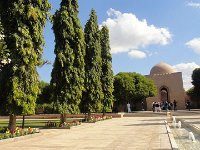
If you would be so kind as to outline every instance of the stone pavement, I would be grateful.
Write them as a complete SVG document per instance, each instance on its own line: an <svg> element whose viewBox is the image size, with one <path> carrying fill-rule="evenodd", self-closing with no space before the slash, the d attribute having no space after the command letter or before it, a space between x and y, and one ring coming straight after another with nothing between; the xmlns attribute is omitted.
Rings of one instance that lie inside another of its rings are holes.
<svg viewBox="0 0 200 150"><path fill-rule="evenodd" d="M164 122L167 116L160 116L158 117L132 117L116 118L109 120L102 121L95 123L83 123L82 125L74 127L71 129L53 129L43 130L36 136L30 138L26 138L12 142L0 142L0 150L170 150L171 146Z"/></svg>

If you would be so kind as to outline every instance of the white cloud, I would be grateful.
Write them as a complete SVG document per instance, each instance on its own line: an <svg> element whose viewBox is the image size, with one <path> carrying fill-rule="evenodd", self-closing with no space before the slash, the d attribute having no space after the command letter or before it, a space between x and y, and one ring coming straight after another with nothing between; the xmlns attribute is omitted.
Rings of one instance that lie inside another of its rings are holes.
<svg viewBox="0 0 200 150"><path fill-rule="evenodd" d="M200 8L200 3L190 2L188 2L187 5L192 7L199 8Z"/></svg>
<svg viewBox="0 0 200 150"><path fill-rule="evenodd" d="M128 56L132 58L141 59L142 59L147 57L146 53L143 52L138 50L132 50L128 52Z"/></svg>
<svg viewBox="0 0 200 150"><path fill-rule="evenodd" d="M194 50L194 52L197 52L195 53L200 54L200 38L195 38L191 40L186 43L186 45L190 48Z"/></svg>
<svg viewBox="0 0 200 150"><path fill-rule="evenodd" d="M130 13L122 13L111 8L107 11L107 13L109 17L105 22L101 23L109 28L110 37L111 51L112 53L127 52L133 49L143 48L149 45L153 44L157 44L164 45L168 44L172 37L172 34L165 28L159 28L153 25L148 25L147 21L145 19L143 20L139 20L134 14Z"/></svg>
<svg viewBox="0 0 200 150"><path fill-rule="evenodd" d="M173 68L177 70L178 72L182 72L183 79L183 83L185 90L187 90L193 86L191 83L191 77L192 73L195 68L200 68L200 66L194 62L190 62L192 63L181 63L173 66Z"/></svg>
<svg viewBox="0 0 200 150"><path fill-rule="evenodd" d="M149 57L150 57L154 55L158 55L158 52L154 51L154 52L147 50L145 50L145 51L148 56Z"/></svg>

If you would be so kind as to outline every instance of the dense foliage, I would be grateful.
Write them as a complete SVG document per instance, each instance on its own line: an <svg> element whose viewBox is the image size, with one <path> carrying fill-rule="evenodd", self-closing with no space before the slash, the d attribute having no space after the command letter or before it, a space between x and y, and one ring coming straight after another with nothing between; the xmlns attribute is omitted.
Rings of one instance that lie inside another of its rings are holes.
<svg viewBox="0 0 200 150"><path fill-rule="evenodd" d="M51 83L50 83L53 91L53 95L52 99L57 104L58 110L61 114L70 113L79 113L79 106L82 96L82 92L84 88L84 78L85 74L84 67L85 46L83 33L78 16L78 7L77 0L62 0L59 11L58 9L53 17L53 29L55 36L55 43L56 43L54 52L56 56L51 76L52 76Z"/></svg>
<svg viewBox="0 0 200 150"><path fill-rule="evenodd" d="M39 91L38 84L38 74L36 68L42 61L42 55L44 42L42 33L48 16L48 12L50 8L50 5L47 0L38 0L34 1L30 0L0 0L1 12L1 21L4 29L5 37L5 41L7 46L10 51L10 55L11 63L6 66L6 69L2 70L0 78L1 83L0 87L0 91L1 111L8 114L34 114L35 110L35 102Z"/></svg>
<svg viewBox="0 0 200 150"><path fill-rule="evenodd" d="M101 101L103 97L101 80L102 72L101 46L100 41L100 33L95 10L92 9L91 12L90 17L85 26L84 32L85 34L86 49L85 64L86 64L85 69L85 88L84 97L81 104L84 112L88 113L88 115L92 112L98 112L102 110L102 103Z"/></svg>
<svg viewBox="0 0 200 150"><path fill-rule="evenodd" d="M110 46L109 35L109 31L107 27L105 26L103 26L101 30L101 49L102 67L102 77L101 81L102 85L102 89L104 96L102 101L103 107L103 112L111 112L112 110L114 98L113 97L113 89L114 91L113 82L114 80L112 68L112 56L110 52Z"/></svg>
<svg viewBox="0 0 200 150"><path fill-rule="evenodd" d="M114 85L114 95L116 99L116 105L120 105L120 104L124 105L135 101L140 101L148 97L155 96L156 92L156 88L152 80L149 79L139 74L132 72L134 73L127 73L121 72L115 76Z"/></svg>
<svg viewBox="0 0 200 150"><path fill-rule="evenodd" d="M194 87L199 89L200 87L200 68L195 68L197 69L193 70L192 77L192 83L194 86Z"/></svg>
<svg viewBox="0 0 200 150"><path fill-rule="evenodd" d="M9 49L8 51L7 46L4 40L5 34L4 36L3 28L1 24L1 21L0 24L0 71L4 65L7 64L8 59L9 55Z"/></svg>
<svg viewBox="0 0 200 150"><path fill-rule="evenodd" d="M50 99L52 91L51 90L50 84L43 81L40 81L39 84L40 93L38 95L37 100L37 104L38 104L49 103L47 104L51 103L51 99Z"/></svg>
<svg viewBox="0 0 200 150"><path fill-rule="evenodd" d="M193 100L198 100L200 97L200 68L195 68L197 69L193 70L192 76L190 77L192 77L192 81L193 87L188 90L187 93L191 98Z"/></svg>

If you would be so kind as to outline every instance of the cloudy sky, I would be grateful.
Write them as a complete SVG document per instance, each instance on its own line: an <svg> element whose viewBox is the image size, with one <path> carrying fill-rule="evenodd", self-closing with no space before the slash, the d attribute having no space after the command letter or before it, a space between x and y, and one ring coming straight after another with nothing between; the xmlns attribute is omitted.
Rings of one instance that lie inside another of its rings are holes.
<svg viewBox="0 0 200 150"><path fill-rule="evenodd" d="M191 82L191 74L194 69L200 67L200 1L174 0L132 0L79 0L79 15L83 29L89 17L90 12L93 7L96 10L98 18L99 25L107 25L110 31L110 37L111 51L113 58L113 68L114 74L121 72L136 72L145 75L149 74L151 68L158 63L163 62L170 64L178 71L183 72L183 79L184 87L186 90L192 87ZM53 52L54 50L54 35L51 29L52 25L48 22L44 33L46 45L44 51L44 58L52 62L53 64L55 56ZM52 65L44 65L43 67L38 69L41 79L49 83L51 76ZM53 7L51 11L52 14L59 8L60 2L62 0L49 0Z"/></svg>

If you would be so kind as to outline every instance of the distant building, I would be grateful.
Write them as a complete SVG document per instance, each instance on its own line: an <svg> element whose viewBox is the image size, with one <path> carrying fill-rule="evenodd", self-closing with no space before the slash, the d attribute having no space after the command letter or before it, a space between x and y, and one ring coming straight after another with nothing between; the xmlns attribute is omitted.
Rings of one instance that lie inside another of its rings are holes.
<svg viewBox="0 0 200 150"><path fill-rule="evenodd" d="M149 77L147 78L152 79L157 87L157 95L154 97L150 97L146 99L147 105L147 110L152 110L152 103L155 102L163 102L167 101L173 103L174 100L176 100L177 104L177 109L185 109L185 92L183 86L182 73L180 72L176 72L173 68L173 67L168 64L162 62L156 65L151 69L150 74L145 77Z"/></svg>

